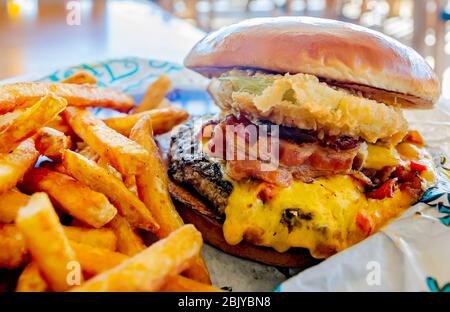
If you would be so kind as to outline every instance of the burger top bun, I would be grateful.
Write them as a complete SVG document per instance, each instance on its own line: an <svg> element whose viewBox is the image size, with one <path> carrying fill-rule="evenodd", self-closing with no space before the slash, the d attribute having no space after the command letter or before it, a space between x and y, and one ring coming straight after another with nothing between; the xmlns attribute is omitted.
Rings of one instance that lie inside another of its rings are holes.
<svg viewBox="0 0 450 312"><path fill-rule="evenodd" d="M207 76L211 77L231 68L251 68L291 74L302 73L310 74L342 86L367 94L381 93L387 98L386 91L393 92L400 98L406 98L410 108L429 108L438 100L440 93L439 80L431 68L417 52L394 39L380 33L357 25L331 20L306 17L278 17L250 19L221 29L208 35L195 45L184 61L185 66Z"/></svg>

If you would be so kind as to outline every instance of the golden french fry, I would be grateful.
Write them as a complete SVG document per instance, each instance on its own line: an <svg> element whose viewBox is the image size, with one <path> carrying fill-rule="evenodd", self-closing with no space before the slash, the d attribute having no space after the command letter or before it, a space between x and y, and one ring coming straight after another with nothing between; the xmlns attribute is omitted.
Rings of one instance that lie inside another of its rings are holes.
<svg viewBox="0 0 450 312"><path fill-rule="evenodd" d="M97 162L100 158L98 154L88 145L87 145L78 150L77 153L78 153L91 160L95 162Z"/></svg>
<svg viewBox="0 0 450 312"><path fill-rule="evenodd" d="M52 95L49 95L44 97L31 107L27 109L21 114L14 118L13 121L0 132L0 153L8 153L14 149L24 140L31 137L38 132L38 130L47 124L61 112L67 106L67 102L63 99Z"/></svg>
<svg viewBox="0 0 450 312"><path fill-rule="evenodd" d="M136 175L136 183L139 196L153 215L160 226L157 236L162 239L183 225L183 221L176 210L171 199L168 189L168 178L166 170L161 160L158 148L152 137L152 126L150 118L147 116L136 123L131 132L130 137L146 149L150 154L148 165L145 170ZM203 283L211 283L206 265L201 257L197 258L185 273L189 277Z"/></svg>
<svg viewBox="0 0 450 312"><path fill-rule="evenodd" d="M177 125L185 121L189 116L187 112L181 109L175 108L163 108L151 110L136 114L122 116L116 117L112 117L104 120L107 126L126 136L129 136L131 129L135 125L137 121L146 116L150 116L152 122L153 128L155 135L166 133L170 131Z"/></svg>
<svg viewBox="0 0 450 312"><path fill-rule="evenodd" d="M94 86L97 82L96 78L91 74L87 72L77 72L71 76L60 82L63 82L61 83L81 84L94 84Z"/></svg>
<svg viewBox="0 0 450 312"><path fill-rule="evenodd" d="M132 176L126 176L124 180L124 183L126 186L130 191L131 192L137 196L138 196L136 181L136 179L134 175Z"/></svg>
<svg viewBox="0 0 450 312"><path fill-rule="evenodd" d="M15 188L13 188L0 195L0 223L10 223L14 222L15 218L20 207L26 205L30 197L27 195L21 192Z"/></svg>
<svg viewBox="0 0 450 312"><path fill-rule="evenodd" d="M73 107L69 107L64 111L64 115L76 134L81 138L101 157L105 159L122 174L129 175L134 174L141 170L146 164L145 163L148 156L148 152L136 143L105 125L106 124L86 110Z"/></svg>
<svg viewBox="0 0 450 312"><path fill-rule="evenodd" d="M165 75L162 75L149 86L139 106L135 108L134 113L138 113L142 112L156 108L165 97L171 88L172 87L172 83L169 77Z"/></svg>
<svg viewBox="0 0 450 312"><path fill-rule="evenodd" d="M123 112L127 112L133 108L135 104L133 98L121 92L111 89L98 87L94 85L85 84L83 85L64 83L55 83L35 82L33 83L19 83L0 85L0 115L14 110L17 108L29 107L33 101L52 93L67 100L69 106L86 107L102 107L111 108Z"/></svg>
<svg viewBox="0 0 450 312"><path fill-rule="evenodd" d="M20 267L25 264L28 259L27 251L24 239L20 232L15 225L11 224L0 224L0 268L15 269Z"/></svg>
<svg viewBox="0 0 450 312"><path fill-rule="evenodd" d="M52 128L59 131L63 133L67 136L73 136L74 134L71 128L67 123L62 117L61 115L58 115L51 121L47 124L47 127Z"/></svg>
<svg viewBox="0 0 450 312"><path fill-rule="evenodd" d="M118 179L122 181L122 174L119 172L107 162L104 158L98 157L97 164L105 169L106 169L107 172L114 176Z"/></svg>
<svg viewBox="0 0 450 312"><path fill-rule="evenodd" d="M154 214L154 218L161 221L160 228L157 234L159 238L163 238L167 236L172 232L182 226L183 222L173 204L168 190L167 181L168 177L160 156L158 147L152 137L152 124L149 117L145 117L137 122L130 134L130 138L138 143L148 151L150 156L148 161L148 165L145 170L135 176L139 196L146 206Z"/></svg>
<svg viewBox="0 0 450 312"><path fill-rule="evenodd" d="M39 192L46 192L57 203L60 208L72 216L96 228L100 228L115 217L117 210L108 200L104 195L91 189L78 181L67 175L57 172L52 171L46 168L32 168L25 176L22 186L28 193Z"/></svg>
<svg viewBox="0 0 450 312"><path fill-rule="evenodd" d="M20 181L25 173L35 164L39 154L35 147L34 140L31 138L21 143L12 153L0 155L0 193L3 193L12 188Z"/></svg>
<svg viewBox="0 0 450 312"><path fill-rule="evenodd" d="M127 220L122 217L118 215L108 224L108 227L112 229L115 234L117 238L117 250L125 255L132 256L140 252L146 248L146 247L141 237L137 235L130 225Z"/></svg>
<svg viewBox="0 0 450 312"><path fill-rule="evenodd" d="M67 150L63 153L63 164L67 172L72 176L95 191L105 194L116 207L119 211L133 226L155 232L159 227L150 212L142 202L132 193L131 193L121 181L94 162L77 153Z"/></svg>
<svg viewBox="0 0 450 312"><path fill-rule="evenodd" d="M25 240L27 248L38 266L40 271L45 278L51 288L56 291L64 291L71 287L68 282L68 276L70 265L76 262L76 255L70 246L67 238L47 194L43 193L35 193L31 197L27 205L19 209L16 220L16 224L23 236ZM82 281L82 276L80 271L79 279Z"/></svg>
<svg viewBox="0 0 450 312"><path fill-rule="evenodd" d="M70 241L70 245L74 251L82 269L83 273L89 276L96 275L116 266L128 259L128 257L122 254L115 252L82 244L76 242ZM31 262L22 272L17 283L16 290L18 292L43 292L48 290L48 285L40 272L38 267L35 262Z"/></svg>
<svg viewBox="0 0 450 312"><path fill-rule="evenodd" d="M155 109L172 108L172 103L168 100L166 98L162 100Z"/></svg>
<svg viewBox="0 0 450 312"><path fill-rule="evenodd" d="M16 110L5 114L0 117L0 132L2 131L11 125L18 117L24 113L26 109L18 109Z"/></svg>
<svg viewBox="0 0 450 312"><path fill-rule="evenodd" d="M78 287L73 288L72 291L79 292L85 291L89 292L96 291L156 291L162 287L168 277L178 274L189 266L190 261L199 254L202 243L201 234L191 225L186 225L181 228L166 238L153 244L145 250L115 267L101 274L94 277L82 285Z"/></svg>
<svg viewBox="0 0 450 312"><path fill-rule="evenodd" d="M164 292L223 292L223 290L219 289L207 284L201 283L197 281L178 275L167 278L166 282L159 291Z"/></svg>
<svg viewBox="0 0 450 312"><path fill-rule="evenodd" d="M65 135L64 133L49 127L45 127L40 129L36 138L35 144L38 151L43 155L51 159L56 160L61 160L62 152L66 149L71 149L71 138Z"/></svg>
<svg viewBox="0 0 450 312"><path fill-rule="evenodd" d="M30 262L25 268L22 272L17 282L16 288L16 292L44 292L49 289L48 284L42 276L39 270L38 265L34 262Z"/></svg>
<svg viewBox="0 0 450 312"><path fill-rule="evenodd" d="M124 261L129 258L127 256L120 253L79 243L70 240L70 245L75 252L78 260L84 273L88 276L91 276L99 274L118 265Z"/></svg>
<svg viewBox="0 0 450 312"><path fill-rule="evenodd" d="M115 251L117 246L117 238L113 231L110 229L105 228L97 229L84 228L72 226L63 226L65 232L67 237L72 241L80 243L86 245L104 249L111 251Z"/></svg>

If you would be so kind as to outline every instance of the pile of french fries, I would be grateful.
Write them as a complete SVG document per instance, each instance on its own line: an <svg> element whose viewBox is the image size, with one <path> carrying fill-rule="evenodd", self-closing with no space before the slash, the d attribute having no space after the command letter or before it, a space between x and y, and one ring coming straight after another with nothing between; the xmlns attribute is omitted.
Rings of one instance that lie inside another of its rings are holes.
<svg viewBox="0 0 450 312"><path fill-rule="evenodd" d="M185 111L175 108L164 98L171 87L171 80L163 75L151 85L138 107L128 95L110 89L97 87L95 78L86 73L79 73L60 83L19 83L0 86L0 270L22 270L15 286L18 292L68 291L217 291L211 284L207 268L200 254L202 239L200 233L191 225L184 225L171 200L168 190L167 172L153 135L165 133L189 117ZM129 114L101 121L89 111L87 107L105 107Z"/></svg>

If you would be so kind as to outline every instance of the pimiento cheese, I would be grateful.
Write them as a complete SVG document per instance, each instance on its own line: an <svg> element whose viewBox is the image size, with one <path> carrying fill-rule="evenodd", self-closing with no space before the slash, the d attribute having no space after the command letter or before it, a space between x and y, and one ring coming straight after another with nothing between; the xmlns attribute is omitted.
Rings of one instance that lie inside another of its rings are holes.
<svg viewBox="0 0 450 312"><path fill-rule="evenodd" d="M225 239L231 246L245 240L257 245L272 247L281 253L292 247L299 247L308 248L313 256L317 258L327 257L356 243L376 231L389 220L398 215L412 204L415 199L407 192L395 191L393 198L388 198L381 200L367 199L364 193L362 184L347 174L316 179L313 183L305 183L297 180L289 188L274 188L272 198L266 202L258 199L258 195L267 184L251 180L234 182L234 189L228 201L228 205L225 210L226 218L223 229Z"/></svg>

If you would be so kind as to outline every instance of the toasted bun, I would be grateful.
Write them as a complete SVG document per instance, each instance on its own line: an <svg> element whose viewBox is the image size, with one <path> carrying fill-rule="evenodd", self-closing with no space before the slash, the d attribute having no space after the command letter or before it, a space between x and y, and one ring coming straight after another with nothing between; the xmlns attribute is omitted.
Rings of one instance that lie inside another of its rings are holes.
<svg viewBox="0 0 450 312"><path fill-rule="evenodd" d="M231 68L254 68L283 73L308 73L324 79L343 84L363 85L370 88L384 90L409 96L406 106L419 108L430 107L436 102L440 94L439 80L425 60L414 50L383 34L360 26L331 20L306 17L280 17L251 19L223 28L210 34L197 43L185 59L185 66L207 76L213 76ZM369 91L372 95L378 92Z"/></svg>
<svg viewBox="0 0 450 312"><path fill-rule="evenodd" d="M211 245L229 254L239 257L270 265L281 267L298 268L304 269L316 264L320 261L313 258L307 249L297 248L293 248L284 253L280 253L271 248L260 247L244 242L234 246L230 245L225 241L222 230L222 224L218 222L215 215L210 212L202 201L192 194L180 186L170 182L169 187L171 195L174 200L178 211L186 223L194 224L202 234L204 240Z"/></svg>

